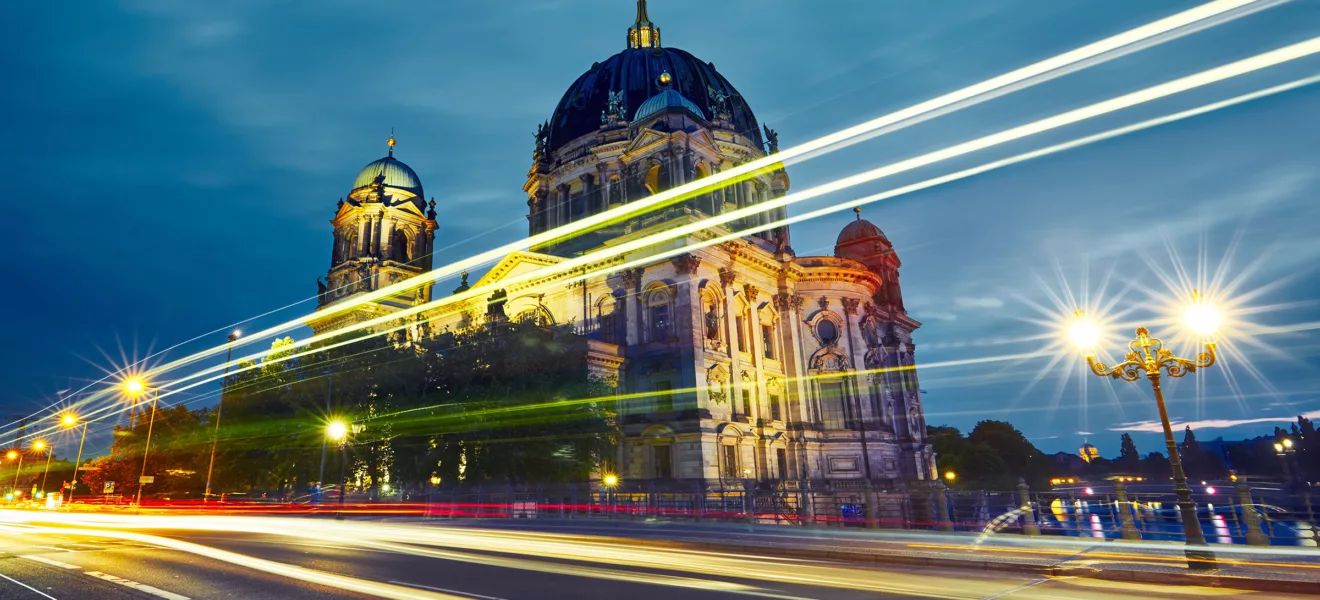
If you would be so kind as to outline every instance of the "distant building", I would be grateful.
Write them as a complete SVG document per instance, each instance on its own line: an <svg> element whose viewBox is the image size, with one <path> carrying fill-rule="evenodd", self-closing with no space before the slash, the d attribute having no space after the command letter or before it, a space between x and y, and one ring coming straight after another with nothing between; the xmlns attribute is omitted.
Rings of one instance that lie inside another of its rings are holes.
<svg viewBox="0 0 1320 600"><path fill-rule="evenodd" d="M619 407L624 439L618 460L619 476L630 481L679 479L740 487L746 480L906 480L935 478L934 454L927 440L911 335L921 325L904 310L896 251L880 228L857 215L838 235L832 256L796 256L786 225L646 263L647 257L785 218L784 208L749 215L728 225L703 227L660 248L640 248L582 269L602 268L642 259L641 266L570 282L571 272L501 285L505 281L581 255L785 196L790 184L786 172L778 167L641 216L504 257L475 284L501 287L493 298L475 298L420 314L413 334L481 326L492 316L554 324L575 323L591 340L591 359L597 374L624 393L644 395ZM747 100L711 63L662 43L642 0L624 50L594 64L569 87L548 121L539 127L525 185L529 234L536 235L777 152L777 133L756 121ZM319 291L322 315L308 322L319 333L431 302L431 285L339 313L325 310L430 269L439 206L426 202L417 173L394 157L392 137L389 155L365 166L332 221L334 243L330 270Z"/></svg>
<svg viewBox="0 0 1320 600"><path fill-rule="evenodd" d="M1084 443L1079 449L1078 455L1085 461L1088 463L1100 457L1097 447L1088 443Z"/></svg>

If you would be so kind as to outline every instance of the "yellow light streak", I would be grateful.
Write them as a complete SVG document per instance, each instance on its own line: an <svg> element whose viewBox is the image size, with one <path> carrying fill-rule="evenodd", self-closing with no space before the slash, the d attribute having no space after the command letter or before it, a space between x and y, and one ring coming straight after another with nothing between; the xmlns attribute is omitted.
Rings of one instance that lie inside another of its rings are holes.
<svg viewBox="0 0 1320 600"><path fill-rule="evenodd" d="M1214 111L1320 82L1320 76L1312 76L1172 114L1148 120L999 160L936 178L838 204L800 215L749 228L701 242L695 242L684 247L596 271L576 274L568 282L576 282L591 277L654 263L666 258L701 248L738 239L750 234L815 218L854 207L911 193L1026 161ZM360 337L293 354L278 360L291 360L329 349L354 343L378 335L383 335L408 328L412 323L385 329ZM432 302L420 308L425 311L435 305L454 303L479 296L494 289L494 284L485 289L474 288L468 292ZM550 276L544 271L561 265L554 265L514 279L519 282ZM165 393L166 396L220 379L216 376ZM233 373L259 368L259 364L233 369ZM431 317L428 321L438 319L453 313L445 313ZM382 321L397 320L400 315L393 313L390 319L378 319ZM511 284L509 280L498 282L499 288ZM202 374L196 374L179 380L192 379ZM314 342L316 336L301 343ZM258 358L263 355L257 354L247 358ZM1313 46L1317 39L1306 42ZM336 331L334 335L341 335L343 331ZM107 412L114 407L100 409Z"/></svg>
<svg viewBox="0 0 1320 600"><path fill-rule="evenodd" d="M786 161L817 155L859 136L867 135L911 119L992 93L1029 82L1034 85L1071 72L1067 69L1083 64L1090 66L1123 55L1113 53L1142 44L1142 48L1178 37L1169 35L1181 29L1236 15L1250 14L1241 9L1270 7L1282 2L1257 0L1216 0L941 96L721 172L586 218L568 225L490 250L328 307L265 329L233 342L238 346L275 336L305 324L309 319L337 314L431 282L455 276L460 272L494 261L510 253L550 243L574 234L593 230L691 197L767 170L773 170ZM165 372L223 353L228 345L224 343L162 365L152 371ZM340 332L344 333L362 328L355 325Z"/></svg>
<svg viewBox="0 0 1320 600"><path fill-rule="evenodd" d="M664 241L687 236L710 228L809 199L1034 135L1307 56L1320 51L1320 36L1245 59L993 134L798 192L609 247L500 281L474 287L463 292L361 322L352 326L312 336L295 344L303 346L338 337L348 332L384 325L439 307L486 295L497 290L588 267L607 259L648 248ZM724 241L745 237L749 232L766 230L771 227L760 225L719 239ZM178 378L179 382L223 370L226 365L216 365L188 377ZM662 253L632 263L651 264L668 256ZM843 205L839 205L808 214L817 215L836 211ZM255 353L239 360L255 360L263 357L265 353ZM690 245L668 255L682 254L694 247ZM849 208L863 202L853 201Z"/></svg>

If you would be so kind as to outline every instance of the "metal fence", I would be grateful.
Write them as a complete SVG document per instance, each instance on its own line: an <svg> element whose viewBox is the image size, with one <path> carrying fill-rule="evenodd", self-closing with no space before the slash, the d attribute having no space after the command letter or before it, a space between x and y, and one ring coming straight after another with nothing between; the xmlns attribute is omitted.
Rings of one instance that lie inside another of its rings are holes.
<svg viewBox="0 0 1320 600"><path fill-rule="evenodd" d="M785 481L772 486L727 484L686 486L646 484L608 488L593 484L542 486L505 485L470 486L437 490L426 495L425 514L428 518L469 519L590 519L730 522L818 527L857 527L974 532L986 535L1043 535L1138 540L1183 540L1183 523L1173 490L1168 486L1110 486L1105 489L1079 488L1033 491L1020 484L1016 490L954 490L926 482L886 487L869 487L863 482L817 482ZM1319 540L1309 489L1227 484L1222 490L1202 485L1193 496L1208 543L1315 546Z"/></svg>

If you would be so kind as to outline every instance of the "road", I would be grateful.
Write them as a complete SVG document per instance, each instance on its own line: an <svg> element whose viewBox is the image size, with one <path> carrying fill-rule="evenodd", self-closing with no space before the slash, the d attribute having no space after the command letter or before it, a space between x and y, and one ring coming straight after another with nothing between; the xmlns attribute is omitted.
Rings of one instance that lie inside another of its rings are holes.
<svg viewBox="0 0 1320 600"><path fill-rule="evenodd" d="M0 599L115 599L302 598L531 599L554 598L628 600L691 598L698 600L741 597L870 599L879 598L926 598L1031 600L1133 598L1288 598L1284 595L1208 588L1175 588L1084 579L1042 579L1021 575L899 567L864 567L812 560L636 546L625 539L410 524L257 517L118 517L91 522L41 515L26 519L0 519Z"/></svg>

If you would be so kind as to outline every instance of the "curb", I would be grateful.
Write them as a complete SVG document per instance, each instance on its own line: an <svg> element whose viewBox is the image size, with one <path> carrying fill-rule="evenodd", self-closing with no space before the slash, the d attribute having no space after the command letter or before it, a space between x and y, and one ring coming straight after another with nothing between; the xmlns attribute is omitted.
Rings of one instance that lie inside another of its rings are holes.
<svg viewBox="0 0 1320 600"><path fill-rule="evenodd" d="M618 538L642 545L667 548L741 552L809 559L825 559L850 562L955 569L1033 575L1043 577L1073 577L1150 584L1222 588L1264 592L1320 595L1320 581L1278 580L1214 574L1199 575L1118 569L1099 569L1094 567L1037 565L988 560L939 558L893 554L883 554L841 551L825 551L772 546L768 547L729 543L672 541L640 538Z"/></svg>

